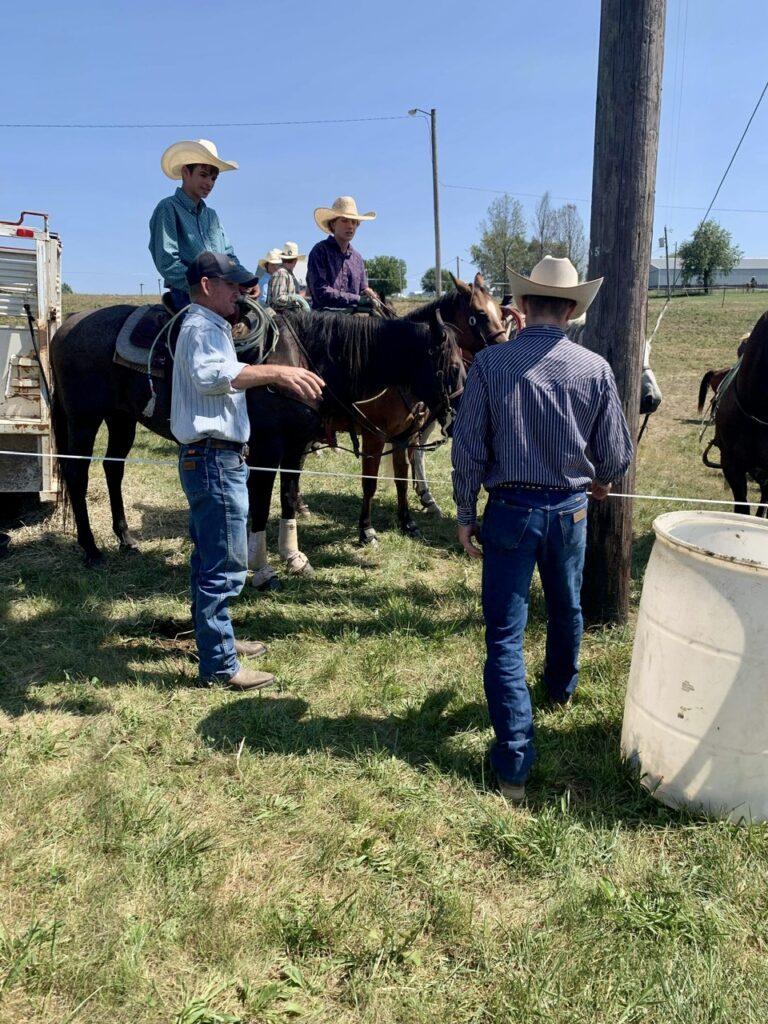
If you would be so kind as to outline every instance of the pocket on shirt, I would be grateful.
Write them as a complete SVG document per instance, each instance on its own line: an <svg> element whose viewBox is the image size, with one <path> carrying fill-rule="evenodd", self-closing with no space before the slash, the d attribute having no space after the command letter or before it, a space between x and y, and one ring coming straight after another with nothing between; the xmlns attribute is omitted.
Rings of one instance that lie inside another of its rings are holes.
<svg viewBox="0 0 768 1024"><path fill-rule="evenodd" d="M533 511L530 507L513 505L491 499L486 507L483 518L481 531L483 544L489 544L504 551L513 551L518 549L526 537Z"/></svg>

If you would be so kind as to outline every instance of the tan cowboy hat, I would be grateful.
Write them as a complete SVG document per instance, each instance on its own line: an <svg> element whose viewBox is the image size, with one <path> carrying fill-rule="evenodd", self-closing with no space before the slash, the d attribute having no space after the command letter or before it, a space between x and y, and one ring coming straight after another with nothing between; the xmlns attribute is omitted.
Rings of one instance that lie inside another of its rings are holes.
<svg viewBox="0 0 768 1024"><path fill-rule="evenodd" d="M350 196L342 196L335 199L331 208L317 208L314 212L314 218L316 223L325 233L332 234L327 222L337 218L346 218L362 222L376 219L376 213L371 211L364 214L358 212L355 200Z"/></svg>
<svg viewBox="0 0 768 1024"><path fill-rule="evenodd" d="M220 159L215 144L208 140L200 139L181 141L173 144L166 149L161 158L161 167L166 176L174 180L181 180L183 166L191 164L204 164L213 166L222 171L234 170L239 168L238 163Z"/></svg>
<svg viewBox="0 0 768 1024"><path fill-rule="evenodd" d="M601 287L604 278L579 283L577 270L568 258L558 258L547 255L534 267L529 279L510 270L508 274L511 288L515 300L518 305L521 297L527 295L565 298L575 302L576 307L571 316L575 319L587 310Z"/></svg>
<svg viewBox="0 0 768 1024"><path fill-rule="evenodd" d="M300 260L306 258L305 254L301 254L297 243L288 241L284 245L281 255L283 260Z"/></svg>
<svg viewBox="0 0 768 1024"><path fill-rule="evenodd" d="M283 252L278 248L274 248L269 250L265 257L258 261L258 267L261 269L266 270L266 264L270 263L282 265Z"/></svg>

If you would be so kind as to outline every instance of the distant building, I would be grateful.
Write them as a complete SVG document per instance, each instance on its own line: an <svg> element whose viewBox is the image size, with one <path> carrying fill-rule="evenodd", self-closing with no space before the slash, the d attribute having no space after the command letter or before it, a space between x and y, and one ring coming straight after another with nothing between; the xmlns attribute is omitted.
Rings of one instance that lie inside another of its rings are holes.
<svg viewBox="0 0 768 1024"><path fill-rule="evenodd" d="M729 275L716 274L710 283L712 287L747 287L754 277L757 288L768 288L768 258L747 258L739 261ZM652 259L649 276L649 289L667 289L667 262L665 258ZM674 287L682 287L682 278L678 265L680 261L670 257L669 262L669 272L670 284ZM695 288L700 283L696 280L692 280L687 283Z"/></svg>

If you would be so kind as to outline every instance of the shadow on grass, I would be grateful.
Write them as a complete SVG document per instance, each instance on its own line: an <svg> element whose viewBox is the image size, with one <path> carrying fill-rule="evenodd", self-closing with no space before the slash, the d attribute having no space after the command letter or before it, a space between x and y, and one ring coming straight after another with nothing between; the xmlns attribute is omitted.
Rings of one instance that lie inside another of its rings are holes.
<svg viewBox="0 0 768 1024"><path fill-rule="evenodd" d="M169 564L165 556L154 552L140 555L106 552L106 567L100 571L85 568L82 553L70 535L50 532L11 547L8 557L0 563L0 658L2 665L0 708L12 717L44 709L92 716L105 710L104 702L92 693L82 693L79 688L83 682L109 686L130 683L166 688L195 684L194 676L168 673L167 656L184 652L153 640L144 627L141 642L130 643L142 618L127 620L113 614L116 600L140 603L159 594L185 593L188 583L188 571ZM51 684L71 684L76 696L44 704L33 694L36 687ZM157 670L131 667L136 663L157 665Z"/></svg>
<svg viewBox="0 0 768 1024"><path fill-rule="evenodd" d="M451 708L457 693L451 689L441 689L431 693L416 707L410 707L402 713L381 718L357 713L335 716L312 716L310 706L304 699L287 696L265 698L244 698L218 708L200 722L198 732L213 748L235 754L241 742L254 751L304 756L309 751L329 754L334 757L355 761L365 752L387 752L413 767L424 769L429 765L470 778L478 785L482 778L481 766L476 758L450 746L450 740L459 733L487 728L487 713L484 702L469 702Z"/></svg>
<svg viewBox="0 0 768 1024"><path fill-rule="evenodd" d="M486 758L460 744L461 733L476 733L489 727L485 702L469 702L455 707L456 692L446 688L431 693L420 705L400 714L379 718L362 714L314 717L306 700L287 696L241 699L216 709L199 723L198 733L213 748L236 756L241 744L254 752L298 756L319 753L354 762L362 762L366 755L390 754L415 769L463 777L482 791L493 776ZM530 808L537 811L567 798L569 813L589 824L611 825L619 823L626 827L663 827L682 822L681 814L660 805L640 786L636 771L620 758L620 725L598 722L569 725L568 716L573 709L561 709L539 717L535 735L540 758L528 786Z"/></svg>

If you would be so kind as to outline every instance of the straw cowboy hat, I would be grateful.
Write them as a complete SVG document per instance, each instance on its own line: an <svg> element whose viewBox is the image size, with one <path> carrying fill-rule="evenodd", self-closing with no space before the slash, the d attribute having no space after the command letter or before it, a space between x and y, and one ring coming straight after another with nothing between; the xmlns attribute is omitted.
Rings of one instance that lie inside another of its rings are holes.
<svg viewBox="0 0 768 1024"><path fill-rule="evenodd" d="M301 254L297 243L289 241L285 242L281 256L283 260L300 260L306 258L305 254Z"/></svg>
<svg viewBox="0 0 768 1024"><path fill-rule="evenodd" d="M238 169L239 165L235 162L222 160L219 156L215 144L208 140L200 139L181 141L173 144L166 149L161 158L161 167L166 176L174 180L180 180L182 176L182 167L191 164L204 164L216 167L221 171Z"/></svg>
<svg viewBox="0 0 768 1024"><path fill-rule="evenodd" d="M258 267L261 269L266 270L266 264L269 263L280 265L282 265L283 253L279 248L272 248L258 263Z"/></svg>
<svg viewBox="0 0 768 1024"><path fill-rule="evenodd" d="M331 234L331 230L328 225L329 221L338 218L346 218L362 222L376 219L376 213L371 211L364 214L358 212L355 200L350 196L342 196L335 199L331 208L317 208L314 212L314 219L318 226L326 233Z"/></svg>
<svg viewBox="0 0 768 1024"><path fill-rule="evenodd" d="M569 299L577 304L571 316L575 319L587 310L600 288L604 278L579 283L577 270L568 258L558 258L547 255L534 267L529 279L512 271L508 271L510 286L517 304L522 296L543 296Z"/></svg>

